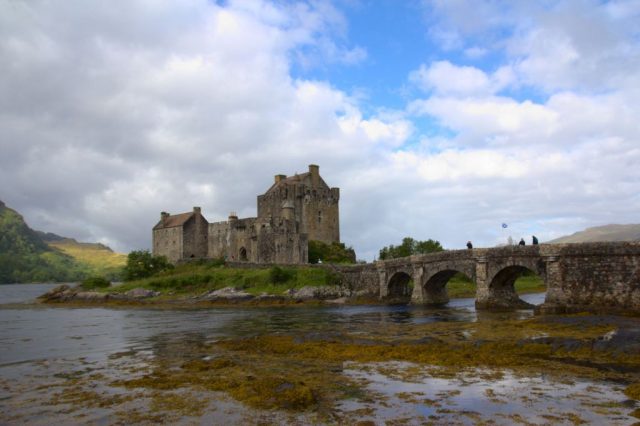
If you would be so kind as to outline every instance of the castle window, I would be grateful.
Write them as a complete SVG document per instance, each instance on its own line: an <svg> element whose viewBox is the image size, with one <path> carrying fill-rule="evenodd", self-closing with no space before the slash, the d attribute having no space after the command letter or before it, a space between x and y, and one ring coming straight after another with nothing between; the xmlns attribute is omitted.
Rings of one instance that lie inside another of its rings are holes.
<svg viewBox="0 0 640 426"><path fill-rule="evenodd" d="M321 223L322 221L322 211L318 211L318 223Z"/></svg>

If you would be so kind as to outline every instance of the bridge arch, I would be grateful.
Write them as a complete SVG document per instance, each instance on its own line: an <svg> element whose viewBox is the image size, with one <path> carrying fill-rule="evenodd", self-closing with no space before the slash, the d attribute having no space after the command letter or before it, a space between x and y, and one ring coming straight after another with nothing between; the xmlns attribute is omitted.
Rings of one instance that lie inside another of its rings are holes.
<svg viewBox="0 0 640 426"><path fill-rule="evenodd" d="M446 286L450 279L454 277L459 271L452 269L446 269L434 273L426 279L422 289L423 292L422 297L423 303L430 304L445 304L449 302L449 298Z"/></svg>
<svg viewBox="0 0 640 426"><path fill-rule="evenodd" d="M429 263L425 263L424 265L420 288L414 291L413 302L416 303L441 305L449 302L449 295L448 284L452 278L459 274L465 277L475 284L475 265L472 259L460 259L453 262L449 261Z"/></svg>
<svg viewBox="0 0 640 426"><path fill-rule="evenodd" d="M411 297L412 289L411 285L412 277L408 272L400 270L392 274L389 279L387 285L387 300L392 303L408 303Z"/></svg>
<svg viewBox="0 0 640 426"><path fill-rule="evenodd" d="M537 275L543 280L545 280L545 275L543 270L541 271L537 263L532 264L530 263L526 265L520 264L515 264L506 266L498 270L488 278L488 299L493 301L493 307L518 308L532 308L532 305L522 300L518 295L515 288L515 283L517 279L531 272Z"/></svg>

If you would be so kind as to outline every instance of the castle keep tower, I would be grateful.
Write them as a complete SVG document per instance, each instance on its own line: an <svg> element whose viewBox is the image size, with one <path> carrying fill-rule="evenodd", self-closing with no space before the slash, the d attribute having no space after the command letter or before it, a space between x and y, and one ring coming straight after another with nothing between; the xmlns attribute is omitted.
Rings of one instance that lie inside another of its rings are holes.
<svg viewBox="0 0 640 426"><path fill-rule="evenodd" d="M264 194L257 197L258 217L239 219L235 213L230 214L227 221L208 223L201 213L200 208L194 207L193 212L172 215L162 212L160 221L153 229L153 255L165 255L172 263L191 258L223 258L232 261L263 263L299 264L308 262L308 241L315 240L327 243L340 242L339 225L339 189L329 187L321 177L318 165L310 165L307 173L290 176L276 174L274 183Z"/></svg>
<svg viewBox="0 0 640 426"><path fill-rule="evenodd" d="M276 175L274 184L269 188L265 194L258 196L257 202L258 218L265 218L269 217L276 218L285 217L292 214L294 219L300 224L300 232L308 234L308 239L320 241L327 243L340 242L339 225L339 188L330 188L319 174L319 165L309 165L309 172L288 177L284 175Z"/></svg>

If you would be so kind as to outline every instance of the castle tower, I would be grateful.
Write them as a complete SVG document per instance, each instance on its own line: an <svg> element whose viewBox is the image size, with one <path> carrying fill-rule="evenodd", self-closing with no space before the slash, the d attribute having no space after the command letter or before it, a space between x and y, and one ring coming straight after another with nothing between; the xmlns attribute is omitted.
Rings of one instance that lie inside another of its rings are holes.
<svg viewBox="0 0 640 426"><path fill-rule="evenodd" d="M301 233L308 234L308 239L322 241L326 243L340 242L339 229L339 189L329 187L321 177L319 171L319 166L311 164L307 173L293 175L288 177L284 175L275 175L274 183L265 194L258 196L257 202L258 206L258 218L263 220L281 218L294 219L298 222Z"/></svg>

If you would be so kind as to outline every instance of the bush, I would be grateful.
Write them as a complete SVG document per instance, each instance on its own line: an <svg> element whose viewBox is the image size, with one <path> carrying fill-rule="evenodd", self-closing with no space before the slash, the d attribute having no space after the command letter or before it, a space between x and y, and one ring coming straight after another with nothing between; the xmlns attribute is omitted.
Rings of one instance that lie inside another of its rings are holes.
<svg viewBox="0 0 640 426"><path fill-rule="evenodd" d="M338 243L336 242L329 244L320 241L310 240L308 246L308 253L309 263L316 264L320 261L324 263L347 263L351 264L355 262L356 257L355 252L351 247L347 248L344 243Z"/></svg>
<svg viewBox="0 0 640 426"><path fill-rule="evenodd" d="M81 288L85 290L90 290L109 287L111 285L110 281L102 277L90 277L81 282Z"/></svg>
<svg viewBox="0 0 640 426"><path fill-rule="evenodd" d="M269 269L269 282L276 284L280 283L284 283L288 281L294 277L295 271L290 270L281 268L277 266L274 266Z"/></svg>
<svg viewBox="0 0 640 426"><path fill-rule="evenodd" d="M416 254L423 254L443 251L444 250L439 241L430 239L425 241L419 241L409 237L405 237L399 246L392 245L383 247L379 252L379 259L381 260L397 258L410 256Z"/></svg>
<svg viewBox="0 0 640 426"><path fill-rule="evenodd" d="M138 251L132 251L127 258L127 263L124 269L124 280L129 281L150 277L158 273L166 270L173 269L173 265L169 263L165 256L153 256L148 250L142 250Z"/></svg>

